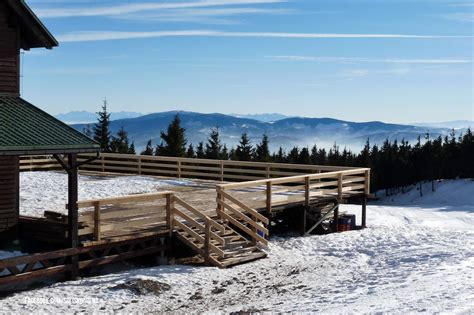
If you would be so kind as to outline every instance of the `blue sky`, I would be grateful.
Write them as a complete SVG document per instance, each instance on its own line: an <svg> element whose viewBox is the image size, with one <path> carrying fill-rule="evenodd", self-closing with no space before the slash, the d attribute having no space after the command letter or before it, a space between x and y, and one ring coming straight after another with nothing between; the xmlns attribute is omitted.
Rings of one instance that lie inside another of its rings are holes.
<svg viewBox="0 0 474 315"><path fill-rule="evenodd" d="M27 2L59 41L60 46L52 50L33 50L23 55L23 96L53 114L75 110L97 111L106 96L111 111L137 111L146 113L178 109L198 112L253 113L275 112L312 117L330 117L358 121L378 120L401 123L474 119L473 72L474 7L471 1L413 0L190 0L131 1L115 0L29 0Z"/></svg>

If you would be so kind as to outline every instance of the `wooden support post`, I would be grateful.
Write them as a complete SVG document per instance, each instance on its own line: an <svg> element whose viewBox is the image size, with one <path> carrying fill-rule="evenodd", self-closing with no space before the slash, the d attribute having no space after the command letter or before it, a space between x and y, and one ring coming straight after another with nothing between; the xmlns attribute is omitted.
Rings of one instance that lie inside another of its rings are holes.
<svg viewBox="0 0 474 315"><path fill-rule="evenodd" d="M367 200L367 196L364 196L362 202L362 215L361 222L362 228L366 228L366 212Z"/></svg>
<svg viewBox="0 0 474 315"><path fill-rule="evenodd" d="M305 206L308 207L309 207L310 203L310 177L308 176L306 177L305 178Z"/></svg>
<svg viewBox="0 0 474 315"><path fill-rule="evenodd" d="M266 178L269 179L271 178L271 168L270 166L266 166Z"/></svg>
<svg viewBox="0 0 474 315"><path fill-rule="evenodd" d="M270 181L269 180L266 184L266 201L267 217L270 218L271 218L272 212L272 182Z"/></svg>
<svg viewBox="0 0 474 315"><path fill-rule="evenodd" d="M70 248L76 248L79 246L78 229L78 180L77 154L68 154L68 161L67 159L68 167L68 236L68 241ZM71 255L71 268L70 277L73 279L77 278L79 272L78 255Z"/></svg>
<svg viewBox="0 0 474 315"><path fill-rule="evenodd" d="M338 227L339 211L339 206L338 204L334 211L333 222L333 230L334 232L338 232Z"/></svg>
<svg viewBox="0 0 474 315"><path fill-rule="evenodd" d="M101 215L99 202L96 202L94 206L94 236L96 241L100 241L101 239Z"/></svg>
<svg viewBox="0 0 474 315"><path fill-rule="evenodd" d="M341 173L339 173L338 178L338 200L340 201L342 200L343 186L343 174Z"/></svg>
<svg viewBox="0 0 474 315"><path fill-rule="evenodd" d="M167 228L169 231L169 235L172 236L173 230L173 223L174 215L173 217L174 199L174 195L172 194L167 194L166 197L166 216Z"/></svg>
<svg viewBox="0 0 474 315"><path fill-rule="evenodd" d="M365 194L367 197L370 193L370 181L371 179L370 174L370 170L367 170L365 173Z"/></svg>
<svg viewBox="0 0 474 315"><path fill-rule="evenodd" d="M209 218L206 218L205 223L205 235L204 254L205 264L208 265L210 264L210 225Z"/></svg>

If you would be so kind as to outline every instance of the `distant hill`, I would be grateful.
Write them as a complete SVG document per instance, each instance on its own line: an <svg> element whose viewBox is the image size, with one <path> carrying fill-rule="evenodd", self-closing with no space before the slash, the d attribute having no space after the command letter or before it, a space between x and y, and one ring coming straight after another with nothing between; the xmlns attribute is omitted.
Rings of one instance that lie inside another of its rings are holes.
<svg viewBox="0 0 474 315"><path fill-rule="evenodd" d="M440 122L434 123L414 123L413 125L417 126L433 128L442 128L457 129L461 129L474 128L474 121L466 120L459 120L457 121Z"/></svg>
<svg viewBox="0 0 474 315"><path fill-rule="evenodd" d="M245 115L239 114L229 114L232 116L240 118L245 118L252 119L264 122L273 122L287 118L289 118L292 116L287 116L282 114L276 113L265 113L263 114L249 114Z"/></svg>
<svg viewBox="0 0 474 315"><path fill-rule="evenodd" d="M97 114L92 112L82 111L71 111L71 112L59 114L54 116L64 122L69 124L73 124L88 123L95 122L97 118ZM124 111L120 112L111 112L111 120L116 120L130 118L135 118L143 115L143 113L133 112L127 112Z"/></svg>
<svg viewBox="0 0 474 315"><path fill-rule="evenodd" d="M201 141L206 141L210 131L215 126L219 127L223 140L229 148L236 145L242 132L246 131L252 139L253 144L258 143L265 132L269 137L272 152L277 150L279 146L288 149L294 146L304 147L316 144L320 147L330 148L336 142L341 148L346 147L355 150L360 150L369 137L372 144L381 144L387 137L391 140L400 140L405 139L414 143L419 135L424 135L428 130L432 137L449 134L450 128L432 128L407 125L391 124L380 122L353 122L327 118L287 118L273 122L264 122L253 119L236 117L217 113L207 114L192 112L179 112L183 126L186 130L188 142L196 145ZM138 151L144 147L150 138L155 145L160 142L159 136L161 131L166 129L168 125L175 115L176 111L150 114L133 118L115 120L111 122L111 129L114 134L123 126L129 133L130 138L134 141ZM76 124L72 126L81 132L84 128L85 124Z"/></svg>

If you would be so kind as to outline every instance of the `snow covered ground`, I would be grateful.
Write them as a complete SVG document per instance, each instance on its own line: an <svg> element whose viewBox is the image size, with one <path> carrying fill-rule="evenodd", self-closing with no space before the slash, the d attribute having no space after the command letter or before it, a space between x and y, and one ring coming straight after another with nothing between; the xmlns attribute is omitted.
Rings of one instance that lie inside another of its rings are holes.
<svg viewBox="0 0 474 315"><path fill-rule="evenodd" d="M54 284L44 288L15 294L0 301L0 312L124 312L150 312L173 311L185 313L251 311L344 313L377 312L405 313L414 312L474 313L474 181L459 180L436 183L437 191L432 194L426 185L424 198L420 198L417 190L380 200L368 206L368 229L318 236L273 239L270 246L269 258L223 270L214 267L168 266L128 270L106 275L70 282ZM126 177L124 184L113 185L114 195L129 187L127 179L132 179L137 189L153 189L153 180L139 177ZM145 286L155 285L149 294L129 289L136 280L148 280ZM360 206L344 205L342 210L359 214ZM30 192L36 197L45 192L31 187Z"/></svg>
<svg viewBox="0 0 474 315"><path fill-rule="evenodd" d="M66 214L65 206L67 202L67 175L63 172L22 172L20 179L21 194L20 207L21 215L25 215L42 217L45 210L60 212ZM79 175L78 196L79 200L86 200L120 196L125 195L156 192L161 190L165 190L177 185L183 185L194 183L188 180L160 179L151 177L139 176L101 176Z"/></svg>

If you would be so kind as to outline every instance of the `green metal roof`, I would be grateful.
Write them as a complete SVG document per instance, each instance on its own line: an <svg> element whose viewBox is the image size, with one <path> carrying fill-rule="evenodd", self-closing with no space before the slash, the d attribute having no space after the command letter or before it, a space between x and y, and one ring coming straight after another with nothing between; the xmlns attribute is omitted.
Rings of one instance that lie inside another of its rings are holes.
<svg viewBox="0 0 474 315"><path fill-rule="evenodd" d="M67 125L19 97L6 95L0 95L0 155L46 154L53 153L71 153L96 152L100 150L100 146L94 141Z"/></svg>

